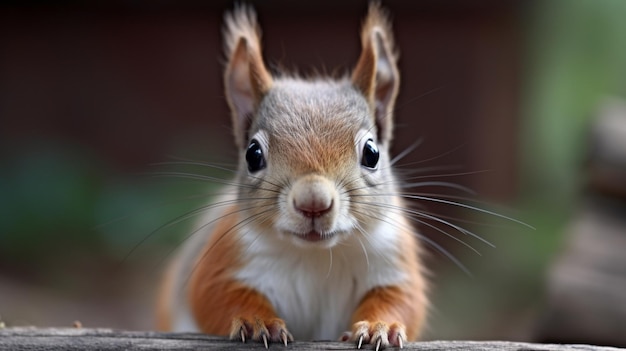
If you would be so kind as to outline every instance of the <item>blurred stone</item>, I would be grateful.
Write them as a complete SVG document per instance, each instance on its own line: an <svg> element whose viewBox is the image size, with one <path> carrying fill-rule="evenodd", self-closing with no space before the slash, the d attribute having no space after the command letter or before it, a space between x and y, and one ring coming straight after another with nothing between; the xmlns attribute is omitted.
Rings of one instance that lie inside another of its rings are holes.
<svg viewBox="0 0 626 351"><path fill-rule="evenodd" d="M548 298L543 319L537 329L536 340L543 342L591 343L601 345L626 346L626 248L626 103L618 100L608 100L603 105L592 129L591 149L588 162L588 179L586 191L565 235L565 248L551 269L548 282Z"/></svg>
<svg viewBox="0 0 626 351"><path fill-rule="evenodd" d="M605 100L599 111L598 116L592 128L591 145L588 174L589 185L592 190L597 192L608 193L622 199L626 199L626 101L614 98Z"/></svg>

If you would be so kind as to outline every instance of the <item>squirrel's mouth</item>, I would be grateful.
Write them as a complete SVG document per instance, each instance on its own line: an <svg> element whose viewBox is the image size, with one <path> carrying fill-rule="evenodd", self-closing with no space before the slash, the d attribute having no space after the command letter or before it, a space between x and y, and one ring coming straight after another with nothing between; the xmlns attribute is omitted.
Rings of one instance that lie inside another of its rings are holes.
<svg viewBox="0 0 626 351"><path fill-rule="evenodd" d="M297 234L298 237L306 241L313 242L317 242L329 239L333 237L333 233L329 233L323 234L313 230L305 234Z"/></svg>

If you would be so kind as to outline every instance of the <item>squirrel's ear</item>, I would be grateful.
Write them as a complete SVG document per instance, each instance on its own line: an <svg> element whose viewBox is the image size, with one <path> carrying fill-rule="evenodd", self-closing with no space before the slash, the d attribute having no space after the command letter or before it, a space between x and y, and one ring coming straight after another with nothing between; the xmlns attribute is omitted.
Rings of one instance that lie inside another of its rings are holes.
<svg viewBox="0 0 626 351"><path fill-rule="evenodd" d="M230 107L236 143L239 148L245 148L251 123L259 103L263 97L272 86L272 77L265 67L261 54L260 35L260 30L257 24L256 15L253 9L245 6L237 7L232 13L225 14L225 27L224 31L226 56L228 60L224 80L226 98Z"/></svg>
<svg viewBox="0 0 626 351"><path fill-rule="evenodd" d="M398 56L394 46L390 23L387 16L377 3L371 3L361 33L362 51L355 69L352 74L352 83L367 99L372 109L378 131L379 141L388 142L392 138L393 116L393 109L399 86L399 74L396 61Z"/></svg>

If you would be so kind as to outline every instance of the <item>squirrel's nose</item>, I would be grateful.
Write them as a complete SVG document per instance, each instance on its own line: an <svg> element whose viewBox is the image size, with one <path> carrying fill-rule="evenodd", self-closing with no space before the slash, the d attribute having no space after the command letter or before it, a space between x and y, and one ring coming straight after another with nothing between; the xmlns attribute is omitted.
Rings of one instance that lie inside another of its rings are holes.
<svg viewBox="0 0 626 351"><path fill-rule="evenodd" d="M315 218L322 216L332 210L334 201L333 202L334 187L329 181L320 176L308 176L302 178L295 183L292 189L292 204L295 210L306 217Z"/></svg>
<svg viewBox="0 0 626 351"><path fill-rule="evenodd" d="M330 201L325 201L325 199L321 199L313 197L308 199L297 201L297 199L294 199L294 207L301 213L306 217L312 218L319 217L332 210L333 202L331 198Z"/></svg>

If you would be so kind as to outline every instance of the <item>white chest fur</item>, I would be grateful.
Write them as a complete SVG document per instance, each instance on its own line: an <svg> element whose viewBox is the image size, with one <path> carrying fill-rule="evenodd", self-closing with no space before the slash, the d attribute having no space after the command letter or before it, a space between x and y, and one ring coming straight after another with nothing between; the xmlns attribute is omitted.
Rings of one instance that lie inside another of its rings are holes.
<svg viewBox="0 0 626 351"><path fill-rule="evenodd" d="M237 279L262 293L268 298L295 338L301 340L335 340L345 331L349 330L352 314L367 291L376 286L397 284L406 278L394 262L397 238L392 234L398 230L389 225L382 225L378 229L368 234L368 238L357 238L358 232L332 249L311 249L295 247L289 243L261 239L256 233L248 233L243 240L249 242L249 248L244 255L246 264L237 274Z"/></svg>

